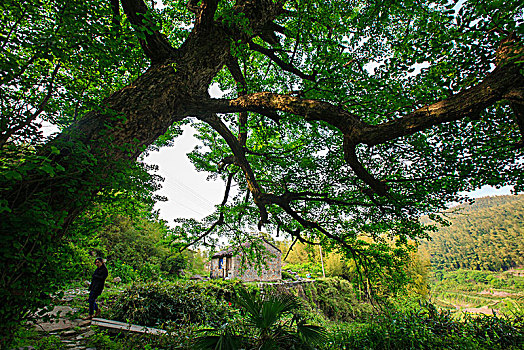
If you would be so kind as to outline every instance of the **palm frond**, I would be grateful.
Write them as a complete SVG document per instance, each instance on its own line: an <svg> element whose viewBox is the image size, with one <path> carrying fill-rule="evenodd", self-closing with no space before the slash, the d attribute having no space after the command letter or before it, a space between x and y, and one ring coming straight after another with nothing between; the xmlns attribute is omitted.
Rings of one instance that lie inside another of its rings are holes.
<svg viewBox="0 0 524 350"><path fill-rule="evenodd" d="M312 345L320 345L325 344L328 340L328 335L326 331L323 327L314 325L306 324L303 322L298 322L297 325L297 331L298 335L302 340L305 344Z"/></svg>

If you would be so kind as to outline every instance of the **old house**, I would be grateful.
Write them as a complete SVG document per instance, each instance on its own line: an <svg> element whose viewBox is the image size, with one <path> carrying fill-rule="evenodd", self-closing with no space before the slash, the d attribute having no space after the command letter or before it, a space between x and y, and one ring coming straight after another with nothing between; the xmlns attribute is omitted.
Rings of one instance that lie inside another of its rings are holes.
<svg viewBox="0 0 524 350"><path fill-rule="evenodd" d="M234 279L236 278L245 281L271 281L280 280L282 276L281 271L281 251L276 247L264 239L261 239L258 245L262 258L261 266L257 266L256 262L249 259L246 253L252 243L245 243L240 247L236 249L233 247L215 253L212 257L210 271L210 278Z"/></svg>

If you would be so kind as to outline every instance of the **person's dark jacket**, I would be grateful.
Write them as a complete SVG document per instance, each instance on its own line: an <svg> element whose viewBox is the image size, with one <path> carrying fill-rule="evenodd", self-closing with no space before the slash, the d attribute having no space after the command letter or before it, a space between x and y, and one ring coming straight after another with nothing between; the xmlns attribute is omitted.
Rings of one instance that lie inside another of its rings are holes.
<svg viewBox="0 0 524 350"><path fill-rule="evenodd" d="M108 271L106 266L103 263L101 266L96 269L92 276L92 280L90 286L89 285L89 290L98 295L102 293L104 286L105 281L108 275Z"/></svg>

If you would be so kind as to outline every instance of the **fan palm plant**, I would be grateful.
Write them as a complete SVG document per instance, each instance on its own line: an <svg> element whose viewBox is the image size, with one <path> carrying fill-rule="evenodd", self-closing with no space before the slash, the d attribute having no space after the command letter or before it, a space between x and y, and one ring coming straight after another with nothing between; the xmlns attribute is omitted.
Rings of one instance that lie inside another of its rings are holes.
<svg viewBox="0 0 524 350"><path fill-rule="evenodd" d="M295 313L300 307L297 298L291 295L283 294L271 294L264 297L241 290L238 295L237 304L241 309L243 318L239 325L227 324L219 328L204 330L207 334L196 339L195 344L198 349L219 349L223 350L244 349L270 350L275 349L312 349L325 342L327 336L325 331L322 327L308 324Z"/></svg>

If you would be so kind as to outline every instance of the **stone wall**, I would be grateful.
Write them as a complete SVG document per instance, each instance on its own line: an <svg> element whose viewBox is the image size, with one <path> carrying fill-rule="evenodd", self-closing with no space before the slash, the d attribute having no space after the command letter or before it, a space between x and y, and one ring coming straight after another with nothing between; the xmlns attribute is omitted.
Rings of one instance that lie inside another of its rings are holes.
<svg viewBox="0 0 524 350"><path fill-rule="evenodd" d="M212 259L211 263L210 278L217 278L232 279L237 278L246 281L276 281L281 280L281 252L270 244L264 243L267 253L267 257L262 265L258 269L255 265L255 262L249 261L246 258L242 259L245 255L241 252L234 256L229 257L215 258ZM222 260L221 268L219 268L220 263L219 262L221 258Z"/></svg>
<svg viewBox="0 0 524 350"><path fill-rule="evenodd" d="M242 257L238 256L234 257L235 261L235 265L239 268L235 269L236 277L244 281L274 281L281 280L282 277L281 272L281 254L278 250L277 252L271 252L275 257L270 257L265 260L265 264L262 265L257 268L253 263L247 262L246 266L242 266Z"/></svg>

